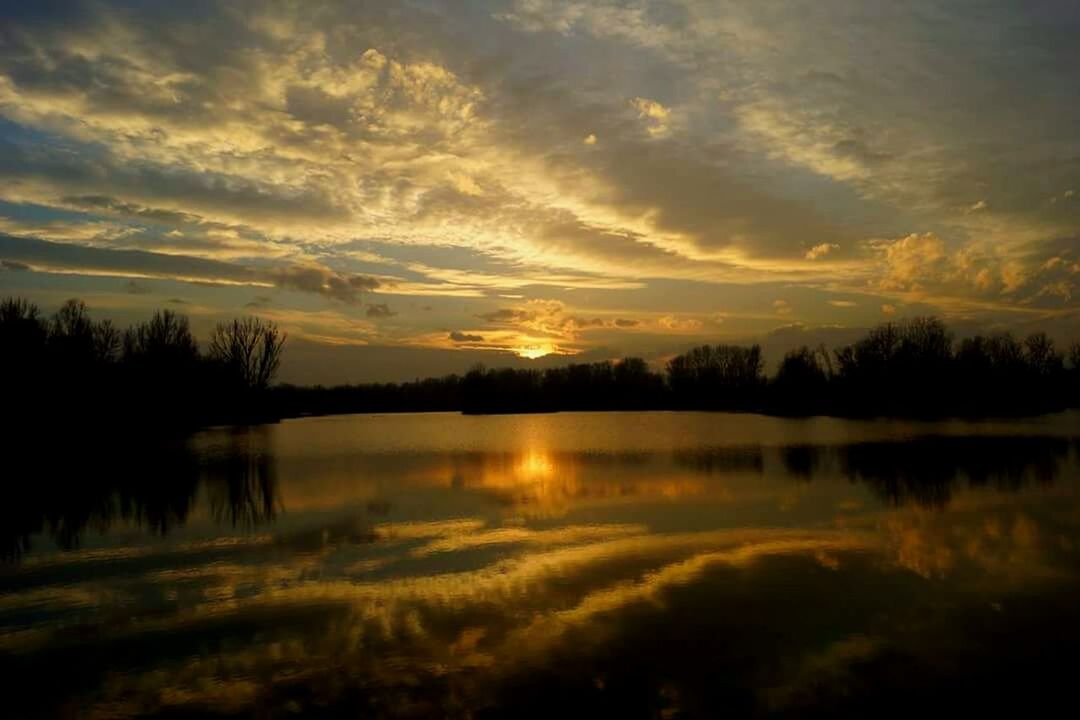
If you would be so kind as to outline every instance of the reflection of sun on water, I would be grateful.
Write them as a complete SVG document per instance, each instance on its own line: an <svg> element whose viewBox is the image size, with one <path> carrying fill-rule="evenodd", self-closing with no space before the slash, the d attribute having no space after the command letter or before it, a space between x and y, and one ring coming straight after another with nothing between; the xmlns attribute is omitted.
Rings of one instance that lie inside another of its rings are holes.
<svg viewBox="0 0 1080 720"><path fill-rule="evenodd" d="M545 449L531 449L526 452L513 464L511 472L502 479L505 487L514 487L515 503L545 508L545 512L551 512L558 508L565 508L573 497L581 492L575 467L565 463L560 464L554 456Z"/></svg>
<svg viewBox="0 0 1080 720"><path fill-rule="evenodd" d="M539 450L529 450L522 458L519 462L517 468L517 475L525 479L537 479L553 475L555 471L555 463L553 459L547 451Z"/></svg>
<svg viewBox="0 0 1080 720"><path fill-rule="evenodd" d="M599 457L588 460L573 454L554 452L547 448L542 438L528 438L526 445L537 443L529 449L510 453L495 453L461 457L430 475L432 481L454 487L481 490L497 497L516 513L531 517L551 517L563 514L575 505L631 502L642 497L673 499L710 493L717 499L730 502L729 491L722 483L709 482L691 472L637 472L637 464Z"/></svg>

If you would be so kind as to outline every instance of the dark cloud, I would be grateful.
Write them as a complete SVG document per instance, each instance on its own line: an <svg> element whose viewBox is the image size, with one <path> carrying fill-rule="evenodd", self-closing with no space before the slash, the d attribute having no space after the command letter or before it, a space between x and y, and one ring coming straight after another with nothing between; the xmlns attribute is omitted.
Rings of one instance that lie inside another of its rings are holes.
<svg viewBox="0 0 1080 720"><path fill-rule="evenodd" d="M637 326L640 322L634 319L593 317L578 315L564 315L561 304L548 304L543 310L535 310L512 308L505 308L478 315L477 317L491 323L506 325L516 325L540 321L550 328L555 328L568 333L573 333L604 328L628 328Z"/></svg>
<svg viewBox="0 0 1080 720"><path fill-rule="evenodd" d="M301 87L290 87L286 92L286 103L287 111L298 120L315 125L340 126L348 125L352 117L352 108L348 99L334 97L317 88Z"/></svg>
<svg viewBox="0 0 1080 720"><path fill-rule="evenodd" d="M739 149L728 146L690 143L675 134L668 138L643 138L639 122L627 122L625 97L607 104L588 101L552 78L532 78L526 82L509 75L499 92L511 100L499 106L508 129L503 142L545 156L551 167L568 177L589 177L582 170L591 171L601 180L582 190L594 201L616 208L623 216L650 217L659 229L686 235L697 245L708 250L734 246L756 257L793 257L800 254L801 243L836 242L838 238L848 239L849 232L823 218L812 206L773 194L759 176L738 169ZM572 224L555 227L544 236L567 243L568 248L579 244L591 254L607 254L632 259L665 253L628 233L619 238ZM581 127L587 127L602 140L587 153L570 152L562 145L568 137L580 138Z"/></svg>
<svg viewBox="0 0 1080 720"><path fill-rule="evenodd" d="M645 262L659 262L677 260L679 255L671 251L660 248L638 235L626 232L613 232L609 230L594 228L578 220L567 217L563 217L542 227L536 241L544 246L575 254L582 254L600 258L616 258L622 263L632 265Z"/></svg>
<svg viewBox="0 0 1080 720"><path fill-rule="evenodd" d="M395 316L397 313L391 310L391 308L386 304L382 303L380 304L369 304L366 310L366 316L369 318L386 318Z"/></svg>
<svg viewBox="0 0 1080 720"><path fill-rule="evenodd" d="M124 291L129 294L140 295L149 294L152 290L143 284L139 283L134 280L130 280L124 284Z"/></svg>
<svg viewBox="0 0 1080 720"><path fill-rule="evenodd" d="M847 138L836 143L833 147L833 152L838 156L854 160L865 165L873 165L885 162L893 157L889 154L872 150L863 140L856 138Z"/></svg>
<svg viewBox="0 0 1080 720"><path fill-rule="evenodd" d="M451 341L458 343L474 343L483 342L484 340L483 336L472 334L468 334L458 331L451 331L448 336Z"/></svg>
<svg viewBox="0 0 1080 720"><path fill-rule="evenodd" d="M30 266L25 263L17 261L4 259L0 259L0 268L10 271L26 271L30 270Z"/></svg>
<svg viewBox="0 0 1080 720"><path fill-rule="evenodd" d="M105 195L83 195L60 198L62 204L88 210L122 216L145 221L171 225L194 224L200 221L199 216L187 213L155 208L150 208L126 202Z"/></svg>
<svg viewBox="0 0 1080 720"><path fill-rule="evenodd" d="M567 330L582 330L603 327L607 324L605 320L601 318L587 318L576 316L567 316L561 320L560 325Z"/></svg>
<svg viewBox="0 0 1080 720"><path fill-rule="evenodd" d="M116 157L101 148L75 154L56 146L39 144L32 147L0 138L0 179L9 182L45 184L65 198L90 202L87 206L129 214L150 213L145 219L187 220L195 216L208 217L241 218L245 221L296 223L348 219L349 213L332 202L321 189L313 187L282 187L263 181L203 169L160 165L147 160L135 161ZM191 210L183 213L151 208L161 204L179 205ZM111 197L95 195L94 188L110 187ZM113 199L121 194L126 200Z"/></svg>
<svg viewBox="0 0 1080 720"><path fill-rule="evenodd" d="M361 292L376 289L380 284L378 280L367 276L346 274L314 266L293 266L254 268L215 260L127 249L108 249L0 235L0 255L6 263L59 270L91 270L99 273L138 274L159 278L193 282L259 285L272 284L282 288L323 295L338 301L350 303L358 301Z"/></svg>
<svg viewBox="0 0 1080 720"><path fill-rule="evenodd" d="M369 276L345 274L313 266L290 266L266 270L265 275L270 278L279 286L283 288L321 294L342 302L351 303L357 302L362 292L375 290L380 287L380 281Z"/></svg>
<svg viewBox="0 0 1080 720"><path fill-rule="evenodd" d="M623 318L618 318L612 319L595 317L567 316L560 321L560 327L570 332L604 328L610 328L625 329L636 327L641 324L638 320Z"/></svg>
<svg viewBox="0 0 1080 720"><path fill-rule="evenodd" d="M245 304L245 308L256 309L263 309L267 307L271 304L272 300L269 296L260 295L262 296L257 296L251 301Z"/></svg>
<svg viewBox="0 0 1080 720"><path fill-rule="evenodd" d="M220 261L126 249L121 250L101 248L0 235L0 257L49 269L84 269L98 272L137 273L166 277L183 277L211 281L256 282L260 279L252 270Z"/></svg>
<svg viewBox="0 0 1080 720"><path fill-rule="evenodd" d="M537 316L536 312L507 308L481 314L476 317L494 323L510 324L535 320Z"/></svg>
<svg viewBox="0 0 1080 720"><path fill-rule="evenodd" d="M838 238L847 238L848 233L830 223L810 208L767 194L737 175L718 158L699 148L689 149L676 144L626 141L597 154L596 170L608 180L611 203L629 215L638 216L652 213L659 229L688 234L701 248L712 249L735 246L756 257L799 256L803 243L836 242Z"/></svg>

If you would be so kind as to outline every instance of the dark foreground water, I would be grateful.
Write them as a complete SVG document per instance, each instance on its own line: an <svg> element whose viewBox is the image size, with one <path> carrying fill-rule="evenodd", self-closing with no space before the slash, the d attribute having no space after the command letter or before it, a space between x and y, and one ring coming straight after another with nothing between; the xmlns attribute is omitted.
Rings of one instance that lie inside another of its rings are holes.
<svg viewBox="0 0 1080 720"><path fill-rule="evenodd" d="M910 716L915 713L1039 713L1074 699L1080 651L1080 415L994 423L899 423L684 413L598 414L485 417L449 415L345 416L203 433L186 445L160 446L118 438L91 451L53 445L40 462L8 465L0 514L0 665L2 716L525 717Z"/></svg>

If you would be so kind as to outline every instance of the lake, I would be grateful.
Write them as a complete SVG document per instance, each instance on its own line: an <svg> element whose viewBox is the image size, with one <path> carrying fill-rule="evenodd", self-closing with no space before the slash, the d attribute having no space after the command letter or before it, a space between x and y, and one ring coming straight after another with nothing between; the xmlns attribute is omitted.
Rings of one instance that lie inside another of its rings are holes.
<svg viewBox="0 0 1080 720"><path fill-rule="evenodd" d="M451 414L338 416L201 432L186 442L160 446L118 438L86 451L57 446L36 461L8 468L0 574L0 656L10 717L348 716L353 717L536 717L897 716L920 712L1036 712L1072 695L1080 619L1080 413L983 423L783 419L752 415L681 413L568 414L470 417Z"/></svg>

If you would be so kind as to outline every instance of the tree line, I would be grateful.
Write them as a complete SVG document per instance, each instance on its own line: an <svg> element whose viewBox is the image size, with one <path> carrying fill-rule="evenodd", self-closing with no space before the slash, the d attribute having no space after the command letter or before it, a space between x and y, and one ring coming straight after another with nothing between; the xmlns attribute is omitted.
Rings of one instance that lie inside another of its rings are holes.
<svg viewBox="0 0 1080 720"><path fill-rule="evenodd" d="M1080 405L1080 342L1061 352L1043 332L1020 339L1005 333L956 340L938 318L919 318L879 325L853 344L835 349L801 347L788 352L770 377L760 346L705 345L671 358L660 372L640 358L573 364L543 370L475 367L465 374L398 383L303 387L272 384L281 360L285 336L273 323L250 317L217 325L204 349L194 340L187 318L168 310L157 311L149 320L120 332L108 321L93 321L82 301L70 300L48 319L32 304L13 298L0 302L0 369L8 418L71 421L118 420L139 428L181 427L274 420L282 417L357 412L441 411L491 413L611 410L716 410L804 415L945 417L1038 414Z"/></svg>
<svg viewBox="0 0 1080 720"><path fill-rule="evenodd" d="M33 431L41 427L81 426L83 433L104 427L156 432L164 428L188 429L207 425L259 421L276 418L269 391L279 365L286 336L272 323L256 318L238 319L216 325L205 348L201 348L191 332L187 318L170 310L157 310L150 319L121 331L108 320L94 321L83 301L69 300L52 316L44 317L36 306L17 297L0 301L0 382L3 392L5 425Z"/></svg>
<svg viewBox="0 0 1080 720"><path fill-rule="evenodd" d="M572 365L542 370L474 367L469 373L396 384L372 384L307 388L281 385L273 390L278 406L286 415L439 410L490 413L614 410L717 410L799 415L946 417L1040 414L1080 405L1080 342L1061 353L1043 332L1019 339L1007 333L967 338L957 343L940 319L917 318L875 327L856 343L833 350L803 346L786 353L773 376L767 376L761 346L705 345L670 359L662 371L655 371L641 358Z"/></svg>

